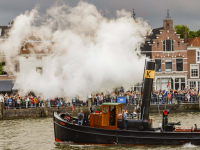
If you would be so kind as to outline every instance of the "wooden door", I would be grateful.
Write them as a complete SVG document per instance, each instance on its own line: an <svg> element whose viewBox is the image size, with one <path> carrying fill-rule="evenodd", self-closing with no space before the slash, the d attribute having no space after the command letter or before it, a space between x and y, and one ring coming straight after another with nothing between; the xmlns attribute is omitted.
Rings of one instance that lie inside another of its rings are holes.
<svg viewBox="0 0 200 150"><path fill-rule="evenodd" d="M109 106L103 106L102 109L102 126L109 126Z"/></svg>

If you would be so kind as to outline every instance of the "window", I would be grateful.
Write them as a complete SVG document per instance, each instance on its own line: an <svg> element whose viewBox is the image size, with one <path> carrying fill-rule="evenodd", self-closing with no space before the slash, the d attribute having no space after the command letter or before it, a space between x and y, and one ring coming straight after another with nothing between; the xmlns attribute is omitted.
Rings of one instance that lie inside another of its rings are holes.
<svg viewBox="0 0 200 150"><path fill-rule="evenodd" d="M162 71L161 68L161 59L155 59L155 71L157 72L161 72Z"/></svg>
<svg viewBox="0 0 200 150"><path fill-rule="evenodd" d="M193 78L198 78L199 76L199 65L197 64L190 64L190 77Z"/></svg>
<svg viewBox="0 0 200 150"><path fill-rule="evenodd" d="M121 113L122 113L122 107L120 106L118 106L118 114Z"/></svg>
<svg viewBox="0 0 200 150"><path fill-rule="evenodd" d="M107 113L108 112L108 108L107 107L103 107L103 113Z"/></svg>
<svg viewBox="0 0 200 150"><path fill-rule="evenodd" d="M166 59L165 62L165 71L167 72L171 72L172 70L172 60L170 59Z"/></svg>
<svg viewBox="0 0 200 150"><path fill-rule="evenodd" d="M200 81L198 81L198 89L200 89Z"/></svg>
<svg viewBox="0 0 200 150"><path fill-rule="evenodd" d="M190 89L194 88L194 84L196 87L196 81L190 81L189 83Z"/></svg>
<svg viewBox="0 0 200 150"><path fill-rule="evenodd" d="M183 59L176 59L176 71L183 71Z"/></svg>
<svg viewBox="0 0 200 150"><path fill-rule="evenodd" d="M200 51L196 51L196 62L200 62Z"/></svg>
<svg viewBox="0 0 200 150"><path fill-rule="evenodd" d="M185 87L185 78L175 78L175 89L179 89L183 90Z"/></svg>
<svg viewBox="0 0 200 150"><path fill-rule="evenodd" d="M174 41L172 40L164 40L163 43L163 51L174 51Z"/></svg>
<svg viewBox="0 0 200 150"><path fill-rule="evenodd" d="M5 62L0 62L0 75L7 75L7 72L4 71L4 66L5 68L6 64Z"/></svg>
<svg viewBox="0 0 200 150"><path fill-rule="evenodd" d="M36 67L36 72L40 73L41 75L43 72L43 71L42 67Z"/></svg>

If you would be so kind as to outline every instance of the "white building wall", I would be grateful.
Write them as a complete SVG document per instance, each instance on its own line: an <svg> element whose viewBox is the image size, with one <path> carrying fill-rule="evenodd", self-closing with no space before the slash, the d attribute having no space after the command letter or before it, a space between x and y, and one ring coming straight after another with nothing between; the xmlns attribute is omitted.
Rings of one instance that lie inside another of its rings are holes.
<svg viewBox="0 0 200 150"><path fill-rule="evenodd" d="M50 56L42 56L38 55L40 56L20 56L19 61L19 69L20 73L24 74L23 73L23 72L36 71L36 67L42 67L44 70L45 61L46 63L49 58L50 60ZM37 59L37 57L42 57L42 59L40 60Z"/></svg>

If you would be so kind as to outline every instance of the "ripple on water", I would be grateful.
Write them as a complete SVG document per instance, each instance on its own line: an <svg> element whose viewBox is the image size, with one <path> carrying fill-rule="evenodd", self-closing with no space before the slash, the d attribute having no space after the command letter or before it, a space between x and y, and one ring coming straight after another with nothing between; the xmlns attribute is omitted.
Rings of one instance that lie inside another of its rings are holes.
<svg viewBox="0 0 200 150"><path fill-rule="evenodd" d="M118 149L124 150L143 149L164 150L169 149L176 150L187 149L191 150L195 150L200 149L200 147L188 143L182 146L163 146L145 147L141 147L135 146L137 147L111 146L105 146L83 145L77 145L70 143L71 144L61 143L55 143L54 139L53 122L53 118L42 118L38 119L26 119L10 120L6 120L0 121L0 150L28 150L26 149L33 150L88 150L120 150ZM181 121L181 126L186 127L190 127L196 123L200 127L200 118L200 113L181 113L177 114L169 114L169 122L176 122ZM162 120L162 114L151 114L153 121L153 126L158 127Z"/></svg>

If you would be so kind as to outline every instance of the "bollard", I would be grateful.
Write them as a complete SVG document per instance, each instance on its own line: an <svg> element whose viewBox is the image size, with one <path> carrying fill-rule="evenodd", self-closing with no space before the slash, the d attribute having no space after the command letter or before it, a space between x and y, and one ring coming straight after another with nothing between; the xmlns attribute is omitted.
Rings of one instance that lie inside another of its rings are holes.
<svg viewBox="0 0 200 150"><path fill-rule="evenodd" d="M48 111L47 100L45 100L44 103L44 113L47 118L48 116Z"/></svg>
<svg viewBox="0 0 200 150"><path fill-rule="evenodd" d="M92 98L88 98L88 110L90 110L90 108L92 105Z"/></svg>

